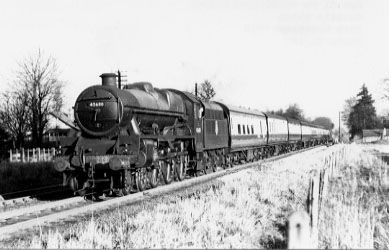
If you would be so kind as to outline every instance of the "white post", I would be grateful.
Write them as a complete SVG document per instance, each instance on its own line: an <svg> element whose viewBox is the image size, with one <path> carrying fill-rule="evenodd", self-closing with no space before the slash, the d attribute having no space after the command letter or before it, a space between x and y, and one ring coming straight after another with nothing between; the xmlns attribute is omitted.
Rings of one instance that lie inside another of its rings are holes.
<svg viewBox="0 0 389 250"><path fill-rule="evenodd" d="M10 156L10 162L12 162L12 149L9 150Z"/></svg>
<svg viewBox="0 0 389 250"><path fill-rule="evenodd" d="M288 222L288 249L314 249L318 247L312 243L311 236L311 229L309 223L310 219L308 214L304 211L299 211L294 213L289 217Z"/></svg>

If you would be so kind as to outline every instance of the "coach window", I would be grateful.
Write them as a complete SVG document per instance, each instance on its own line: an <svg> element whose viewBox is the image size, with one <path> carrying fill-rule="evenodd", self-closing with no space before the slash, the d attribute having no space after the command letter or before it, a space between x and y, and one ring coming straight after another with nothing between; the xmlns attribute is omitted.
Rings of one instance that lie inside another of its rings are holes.
<svg viewBox="0 0 389 250"><path fill-rule="evenodd" d="M246 126L242 125L243 129L243 134L246 134L245 127Z"/></svg>
<svg viewBox="0 0 389 250"><path fill-rule="evenodd" d="M254 127L255 126L251 125L251 133L254 134Z"/></svg>
<svg viewBox="0 0 389 250"><path fill-rule="evenodd" d="M241 127L239 123L238 126L238 134L241 134Z"/></svg>

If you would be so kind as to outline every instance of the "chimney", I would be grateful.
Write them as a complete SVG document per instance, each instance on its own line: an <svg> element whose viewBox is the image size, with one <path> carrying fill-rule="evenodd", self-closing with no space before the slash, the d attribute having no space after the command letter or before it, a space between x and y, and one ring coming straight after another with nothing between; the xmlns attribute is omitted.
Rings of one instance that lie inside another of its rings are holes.
<svg viewBox="0 0 389 250"><path fill-rule="evenodd" d="M116 81L117 75L113 73L104 73L100 75L100 76L102 80L102 85L105 86L112 86L117 87Z"/></svg>

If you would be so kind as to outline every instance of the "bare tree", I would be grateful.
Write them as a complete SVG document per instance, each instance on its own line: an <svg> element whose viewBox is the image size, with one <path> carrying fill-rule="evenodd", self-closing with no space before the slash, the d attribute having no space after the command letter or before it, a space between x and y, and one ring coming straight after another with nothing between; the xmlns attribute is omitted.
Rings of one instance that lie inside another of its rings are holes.
<svg viewBox="0 0 389 250"><path fill-rule="evenodd" d="M26 92L19 92L15 91L13 92L6 92L2 94L2 101L0 105L0 120L2 121L2 125L5 131L9 134L11 138L14 142L14 146L19 147L23 147L24 139L29 128L29 116L28 97Z"/></svg>
<svg viewBox="0 0 389 250"><path fill-rule="evenodd" d="M209 80L205 80L204 82L200 84L200 88L198 92L198 96L201 100L206 101L208 101L212 99L216 94L216 92L213 87Z"/></svg>
<svg viewBox="0 0 389 250"><path fill-rule="evenodd" d="M19 85L19 92L25 93L27 96L29 110L31 115L29 121L31 129L33 146L41 146L44 133L48 125L50 112L59 112L63 104L62 94L63 84L58 78L58 68L55 60L52 56L45 57L39 49L36 54L27 58L23 61L19 63L19 69L17 73L17 78Z"/></svg>

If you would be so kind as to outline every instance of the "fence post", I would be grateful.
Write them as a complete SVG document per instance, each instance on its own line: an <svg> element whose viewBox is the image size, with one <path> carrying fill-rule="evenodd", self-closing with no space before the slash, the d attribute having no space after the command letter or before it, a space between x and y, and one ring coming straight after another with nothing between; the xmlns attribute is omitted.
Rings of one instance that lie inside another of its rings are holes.
<svg viewBox="0 0 389 250"><path fill-rule="evenodd" d="M12 149L9 150L10 156L10 162L12 162Z"/></svg>
<svg viewBox="0 0 389 250"><path fill-rule="evenodd" d="M320 186L320 174L315 170L314 172L313 170L313 175L310 180L309 187L307 203L308 211L310 219L311 233L311 241L313 245L314 243L314 248L317 248L318 236L318 230L317 232L319 213L319 202L320 196L319 196L321 184Z"/></svg>
<svg viewBox="0 0 389 250"><path fill-rule="evenodd" d="M38 148L38 157L37 161L41 161L41 156L42 158L41 153L41 148Z"/></svg>

